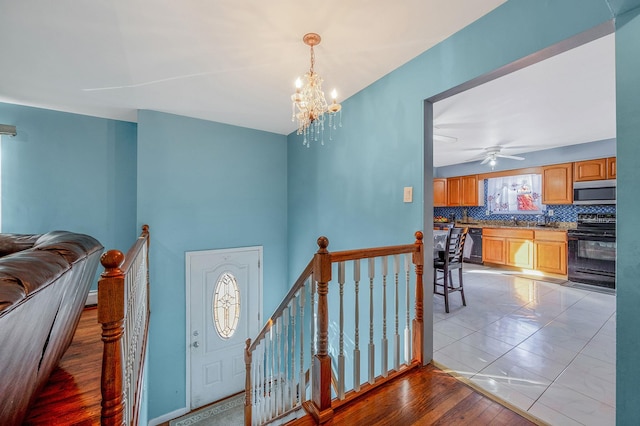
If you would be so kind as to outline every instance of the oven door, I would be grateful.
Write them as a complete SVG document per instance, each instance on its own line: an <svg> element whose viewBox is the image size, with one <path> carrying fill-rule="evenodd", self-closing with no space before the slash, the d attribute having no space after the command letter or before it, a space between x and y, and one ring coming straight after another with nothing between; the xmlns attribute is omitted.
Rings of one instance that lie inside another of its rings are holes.
<svg viewBox="0 0 640 426"><path fill-rule="evenodd" d="M569 233L568 238L568 277L570 281L600 286L610 288L615 288L616 241L614 236L601 236L586 232L574 231Z"/></svg>

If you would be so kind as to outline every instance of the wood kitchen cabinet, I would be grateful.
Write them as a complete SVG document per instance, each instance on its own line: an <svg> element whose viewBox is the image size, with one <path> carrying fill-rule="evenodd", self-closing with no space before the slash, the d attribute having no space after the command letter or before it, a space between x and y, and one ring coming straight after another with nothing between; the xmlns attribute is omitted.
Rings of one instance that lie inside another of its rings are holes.
<svg viewBox="0 0 640 426"><path fill-rule="evenodd" d="M461 206L461 177L452 177L447 179L447 183L446 187L447 193L447 206Z"/></svg>
<svg viewBox="0 0 640 426"><path fill-rule="evenodd" d="M447 178L446 181L447 205L450 206L479 206L479 192L478 179L477 175L469 175L471 176L466 176Z"/></svg>
<svg viewBox="0 0 640 426"><path fill-rule="evenodd" d="M476 175L466 176L461 177L461 205L466 206L477 206L479 196L478 179Z"/></svg>
<svg viewBox="0 0 640 426"><path fill-rule="evenodd" d="M542 167L542 204L573 204L573 163L564 163Z"/></svg>
<svg viewBox="0 0 640 426"><path fill-rule="evenodd" d="M534 235L533 230L525 229L506 229L502 231L505 237L506 259L505 265L528 269L532 269L534 257L533 243L532 243Z"/></svg>
<svg viewBox="0 0 640 426"><path fill-rule="evenodd" d="M482 242L482 256L483 262L504 265L506 262L506 256L505 237L488 236L487 229L483 229Z"/></svg>
<svg viewBox="0 0 640 426"><path fill-rule="evenodd" d="M533 269L534 265L534 248L531 239L507 238L506 241L506 252L507 254L506 265L529 269Z"/></svg>
<svg viewBox="0 0 640 426"><path fill-rule="evenodd" d="M580 161L574 163L573 177L575 182L607 179L607 174L608 170L606 158Z"/></svg>
<svg viewBox="0 0 640 426"><path fill-rule="evenodd" d="M497 228L485 228L483 231L483 262L518 267L526 269L533 269L534 263L534 250L533 243L534 231L529 229Z"/></svg>
<svg viewBox="0 0 640 426"><path fill-rule="evenodd" d="M447 178L435 178L433 181L433 197L434 207L447 207Z"/></svg>
<svg viewBox="0 0 640 426"><path fill-rule="evenodd" d="M567 232L560 230L542 230L526 228L522 229L514 228L483 228L483 262L489 264L502 265L560 275L567 275Z"/></svg>
<svg viewBox="0 0 640 426"><path fill-rule="evenodd" d="M566 231L558 231L536 230L534 238L535 256L534 269L540 271L563 275L567 275L567 235Z"/></svg>
<svg viewBox="0 0 640 426"><path fill-rule="evenodd" d="M616 179L617 174L616 173L616 157L610 157L608 158L607 159L607 179Z"/></svg>

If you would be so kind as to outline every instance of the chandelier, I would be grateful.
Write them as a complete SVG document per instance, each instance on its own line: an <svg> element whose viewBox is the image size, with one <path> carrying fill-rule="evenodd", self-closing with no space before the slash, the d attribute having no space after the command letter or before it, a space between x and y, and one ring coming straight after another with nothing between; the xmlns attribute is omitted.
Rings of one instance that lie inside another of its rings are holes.
<svg viewBox="0 0 640 426"><path fill-rule="evenodd" d="M304 85L300 77L295 81L296 91L291 97L292 101L292 122L297 120L298 126L297 135L303 135L303 145L309 146L312 139L317 142L319 139L324 146L324 139L325 121L329 129L329 139L332 140L332 131L337 129L335 122L339 121L338 126L342 128L341 117L341 106L337 101L337 93L335 88L332 92L332 103L328 104L322 90L323 79L314 71L315 60L314 47L320 43L321 37L315 33L309 33L303 36L303 42L310 47L310 69L304 76ZM339 120L334 116L340 112Z"/></svg>

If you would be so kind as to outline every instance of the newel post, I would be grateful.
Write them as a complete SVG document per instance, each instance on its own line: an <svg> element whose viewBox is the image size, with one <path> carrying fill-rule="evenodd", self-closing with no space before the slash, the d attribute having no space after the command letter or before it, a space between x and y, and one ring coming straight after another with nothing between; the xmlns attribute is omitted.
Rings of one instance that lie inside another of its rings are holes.
<svg viewBox="0 0 640 426"><path fill-rule="evenodd" d="M102 335L103 347L101 390L102 396L101 425L124 425L124 405L122 365L122 338L124 331L124 273L120 268L125 259L124 254L117 250L110 250L103 254L100 260L105 270L101 275L98 284L98 320L102 325Z"/></svg>
<svg viewBox="0 0 640 426"><path fill-rule="evenodd" d="M331 407L331 359L328 353L328 286L331 279L331 256L327 249L329 242L326 237L320 236L317 241L319 248L314 257L313 278L317 283L318 303L317 322L317 352L314 357L312 369L313 378L311 414L319 424L330 423L333 417L333 411Z"/></svg>
<svg viewBox="0 0 640 426"><path fill-rule="evenodd" d="M424 361L423 347L424 331L423 308L424 301L423 278L424 256L423 234L420 230L415 233L416 241L415 240L416 249L413 254L413 262L415 266L416 277L415 300L415 318L413 321L413 337L412 341L413 349L413 360L422 365Z"/></svg>

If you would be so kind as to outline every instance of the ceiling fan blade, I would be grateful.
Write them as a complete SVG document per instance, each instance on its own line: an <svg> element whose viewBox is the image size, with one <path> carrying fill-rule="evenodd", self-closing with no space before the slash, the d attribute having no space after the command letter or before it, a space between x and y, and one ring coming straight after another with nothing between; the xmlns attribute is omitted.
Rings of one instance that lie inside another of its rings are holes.
<svg viewBox="0 0 640 426"><path fill-rule="evenodd" d="M488 156L486 157L485 157L483 161L479 164L483 165L487 163L492 159L490 158L492 157Z"/></svg>
<svg viewBox="0 0 640 426"><path fill-rule="evenodd" d="M500 154L496 154L497 157L505 158L509 159L518 160L524 160L525 158L517 156L509 155Z"/></svg>

